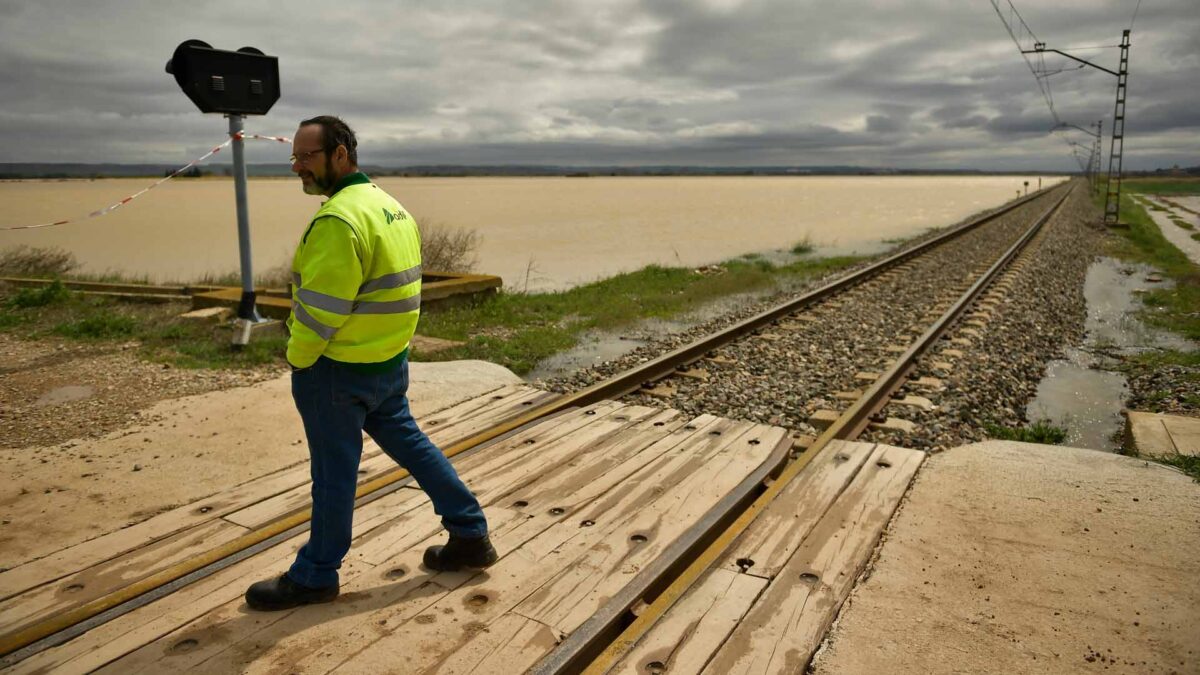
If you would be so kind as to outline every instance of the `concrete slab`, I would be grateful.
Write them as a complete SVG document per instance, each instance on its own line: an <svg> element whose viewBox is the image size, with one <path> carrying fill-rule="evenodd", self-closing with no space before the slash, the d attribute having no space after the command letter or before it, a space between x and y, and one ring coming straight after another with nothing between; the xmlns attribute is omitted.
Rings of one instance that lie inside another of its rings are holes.
<svg viewBox="0 0 1200 675"><path fill-rule="evenodd" d="M1131 411L1125 411L1126 421L1126 440L1128 447L1142 456L1155 457L1169 456L1177 454L1200 456L1200 419L1176 415Z"/></svg>
<svg viewBox="0 0 1200 675"><path fill-rule="evenodd" d="M875 567L855 590L814 664L815 673L1053 673L1102 671L1141 673L1198 672L1200 649L1200 485L1178 471L1151 462L1098 451L990 440L929 457L879 550Z"/></svg>

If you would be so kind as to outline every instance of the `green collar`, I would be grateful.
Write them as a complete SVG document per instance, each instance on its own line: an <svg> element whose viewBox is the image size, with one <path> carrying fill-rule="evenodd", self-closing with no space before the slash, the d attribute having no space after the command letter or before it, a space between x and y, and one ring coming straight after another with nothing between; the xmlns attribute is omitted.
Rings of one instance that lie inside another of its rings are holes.
<svg viewBox="0 0 1200 675"><path fill-rule="evenodd" d="M344 176L335 186L333 192L330 196L334 195L345 187L358 184L370 183L369 177L361 171L357 171Z"/></svg>

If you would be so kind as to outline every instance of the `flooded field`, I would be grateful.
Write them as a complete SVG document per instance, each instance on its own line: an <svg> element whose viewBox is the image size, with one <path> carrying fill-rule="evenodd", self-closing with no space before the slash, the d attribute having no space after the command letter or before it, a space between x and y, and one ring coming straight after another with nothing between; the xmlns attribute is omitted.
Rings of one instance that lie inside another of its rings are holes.
<svg viewBox="0 0 1200 675"><path fill-rule="evenodd" d="M507 287L533 290L562 288L655 263L695 266L748 253L787 249L806 238L822 253L875 252L889 241L953 223L973 213L1014 198L1028 180L1031 190L1061 179L1032 176L983 177L781 177L381 178L378 182L404 204L425 227L472 227L482 236L476 271L503 276ZM174 180L104 217L41 230L0 231L0 249L17 245L58 246L73 252L86 272L117 271L158 281L187 280L236 270L238 259L233 185L228 179ZM0 182L0 199L6 204L0 226L32 224L79 216L111 203L146 186L148 179ZM257 271L288 263L295 243L320 200L302 193L298 179L251 179L249 190L253 255Z"/></svg>

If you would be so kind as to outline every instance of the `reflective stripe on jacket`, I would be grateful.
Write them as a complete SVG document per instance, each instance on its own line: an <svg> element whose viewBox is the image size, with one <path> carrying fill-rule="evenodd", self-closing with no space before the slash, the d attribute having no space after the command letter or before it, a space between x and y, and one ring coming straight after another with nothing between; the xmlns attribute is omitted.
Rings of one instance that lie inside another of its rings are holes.
<svg viewBox="0 0 1200 675"><path fill-rule="evenodd" d="M286 357L293 366L303 368L313 364L322 355L338 361L353 363L380 363L395 357L409 345L418 321L421 286L420 237L414 220L396 200L364 178L341 189L319 208L297 248L292 264L292 312L287 322L290 333Z"/></svg>

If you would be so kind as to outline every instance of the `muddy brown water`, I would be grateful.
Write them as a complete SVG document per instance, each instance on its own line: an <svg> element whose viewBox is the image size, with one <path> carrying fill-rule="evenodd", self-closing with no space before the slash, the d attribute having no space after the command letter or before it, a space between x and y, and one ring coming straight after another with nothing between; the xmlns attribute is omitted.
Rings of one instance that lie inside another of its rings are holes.
<svg viewBox="0 0 1200 675"><path fill-rule="evenodd" d="M696 266L749 253L788 249L807 237L821 253L876 252L884 241L912 236L1013 199L1028 179L1031 189L1038 185L1038 176L921 177L587 177L380 178L378 182L411 210L423 226L471 227L481 234L477 271L502 276L507 287L532 290L559 289L652 264ZM189 281L238 269L236 221L232 182L226 179L173 180L104 217L37 230L0 231L0 249L18 245L62 247L75 254L85 272L117 271L158 281ZM147 179L0 182L0 198L7 207L0 215L0 227L47 222L79 216L112 203L148 185ZM252 179L249 188L253 256L256 272L288 263L296 241L320 200L302 193L297 179Z"/></svg>

